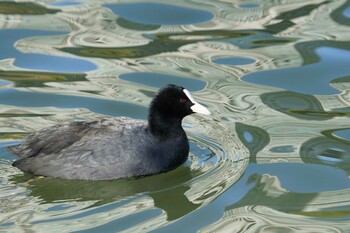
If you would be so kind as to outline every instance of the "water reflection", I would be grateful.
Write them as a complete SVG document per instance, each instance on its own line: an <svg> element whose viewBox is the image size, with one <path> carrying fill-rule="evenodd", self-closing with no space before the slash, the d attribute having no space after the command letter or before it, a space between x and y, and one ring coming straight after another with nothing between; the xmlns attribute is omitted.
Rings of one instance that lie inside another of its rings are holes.
<svg viewBox="0 0 350 233"><path fill-rule="evenodd" d="M193 79L189 78L187 78L171 75L164 74L150 73L141 72L137 73L133 73L123 74L119 76L120 79L135 82L146 85L158 88L162 88L168 84L174 84L179 85L185 87L190 91L198 91L204 89L206 83L200 80Z"/></svg>
<svg viewBox="0 0 350 233"><path fill-rule="evenodd" d="M342 130L337 130L331 133L334 135L341 138L346 140L350 142L350 129L340 129Z"/></svg>
<svg viewBox="0 0 350 233"><path fill-rule="evenodd" d="M295 9L288 10L284 12L280 13L276 19L278 19L286 21L290 21L297 18L310 15L312 12L313 11L321 7L321 6L326 4L328 2L321 2L319 3L308 3L295 8Z"/></svg>
<svg viewBox="0 0 350 233"><path fill-rule="evenodd" d="M348 65L349 35L348 1L271 1L259 2L225 1L177 2L171 5L158 1L139 3L124 2L72 1L31 2L33 3L0 2L0 34L3 39L0 48L0 103L0 231L55 231L142 232L149 231L176 232L180 229L191 231L268 231L309 232L314 231L349 231L349 153L348 120L350 102ZM175 82L195 91L195 98L207 105L214 114L209 118L188 117L182 122L191 142L191 154L185 165L173 172L137 180L94 183L27 177L10 165L15 158L6 151L6 146L15 143L28 133L53 124L79 120L90 120L111 115L125 115L144 119L147 114L147 107L157 88L162 85L160 79L165 82ZM172 14L167 9L185 13L185 17L161 18ZM137 6L154 7L138 14L130 14ZM163 14L146 15L160 6ZM124 6L130 7L121 13L110 8ZM251 83L246 77L254 78Z"/></svg>
<svg viewBox="0 0 350 233"><path fill-rule="evenodd" d="M218 64L231 65L244 65L249 64L254 62L255 60L247 58L217 58L219 59L214 59L213 62Z"/></svg>
<svg viewBox="0 0 350 233"><path fill-rule="evenodd" d="M152 25L139 23L133 22L123 18L118 18L116 21L117 24L122 27L127 29L141 31L152 31L160 28L162 26L158 25Z"/></svg>
<svg viewBox="0 0 350 233"><path fill-rule="evenodd" d="M111 100L107 100L96 98L76 96L62 95L53 94L45 93L39 93L23 92L13 89L6 89L0 91L0 104L25 107L38 107L53 106L59 108L86 108L94 112L107 115L118 116L124 116L127 111L129 116L135 118L139 118L146 119L147 115L147 108L142 106L134 105L123 102L120 102ZM24 98L27 101L23 101ZM129 107L132 105L132 108Z"/></svg>
<svg viewBox="0 0 350 233"><path fill-rule="evenodd" d="M167 220L174 220L192 211L200 206L189 201L185 194L190 188L186 183L193 178L190 168L183 166L173 171L156 176L137 179L126 180L104 181L99 182L87 181L66 180L49 178L37 178L30 175L18 175L11 179L11 182L24 185L30 190L30 195L39 198L42 203L51 203L69 201L76 201L80 202L95 201L89 208L103 205L112 202L126 199L138 194L146 193L153 199L155 207L164 210L167 214ZM58 219L53 220L57 221Z"/></svg>
<svg viewBox="0 0 350 233"><path fill-rule="evenodd" d="M201 232L224 231L228 229L235 229L235 232L244 232L248 230L247 226L257 232L269 232L273 230L296 232L310 232L317 228L319 232L328 232L331 228L337 231L338 227L343 230L347 229L347 225L342 219L348 219L350 213L345 206L349 205L350 201L349 197L346 193L350 190L350 182L345 172L325 166L300 164L266 164L264 165L250 165L247 169L247 174L242 179L249 184L253 183L255 185L238 202L225 208L224 216L218 221L202 229ZM331 226L322 220L325 218L331 219L338 224ZM336 190L341 187L345 190L335 197L332 190ZM313 216L313 218L307 220L297 215L308 216ZM252 170L258 173L251 173ZM292 176L287 174L292 172ZM325 182L319 182L320 179ZM329 191L320 193L320 191ZM301 223L302 227L298 227Z"/></svg>
<svg viewBox="0 0 350 233"><path fill-rule="evenodd" d="M1 37L6 39L1 43L0 48L2 52L0 56L1 59L11 58L12 57L25 56L25 54L20 53L15 47L15 43L19 40L27 37L40 36L38 35L44 36L55 35L59 35L63 33L52 31L28 30L18 29L2 29L0 32Z"/></svg>
<svg viewBox="0 0 350 233"><path fill-rule="evenodd" d="M342 5L337 9L334 10L331 14L332 19L337 22L344 25L350 25L350 3L347 1L345 1L343 5Z"/></svg>
<svg viewBox="0 0 350 233"><path fill-rule="evenodd" d="M40 4L38 4L34 2L16 2L2 1L4 2L0 2L0 14L13 14L32 15L36 15L53 14L61 11L58 10L52 9L47 8Z"/></svg>
<svg viewBox="0 0 350 233"><path fill-rule="evenodd" d="M343 15L348 18L350 18L350 7L348 7L343 11Z"/></svg>
<svg viewBox="0 0 350 233"><path fill-rule="evenodd" d="M270 137L268 133L262 129L257 127L246 125L242 123L236 123L236 130L238 135L240 139L249 150L250 154L250 162L252 163L256 163L256 157L258 152L262 150L265 146L269 144L270 140Z"/></svg>
<svg viewBox="0 0 350 233"><path fill-rule="evenodd" d="M245 4L240 4L239 7L242 8L249 8L247 9L251 8L255 8L259 7L259 4L249 3L251 4L247 3Z"/></svg>
<svg viewBox="0 0 350 233"><path fill-rule="evenodd" d="M193 24L208 21L213 18L213 14L207 11L184 7L180 6L157 3L146 2L144 3L130 3L110 4L104 5L110 9L119 16L131 21L142 24L159 25L170 25Z"/></svg>
<svg viewBox="0 0 350 233"><path fill-rule="evenodd" d="M202 30L203 31L198 31L179 33L174 33L168 34L158 33L154 35L148 35L152 40L145 45L132 46L114 47L103 48L99 47L88 47L84 48L76 47L71 47L61 48L60 50L80 56L85 57L99 57L112 59L125 58L139 58L163 53L168 52L174 52L178 50L182 46L196 42L207 40L223 40L233 38L238 38L232 41L243 41L238 37L244 37L249 35L254 34L254 32L250 32L222 30L212 30L208 31Z"/></svg>
<svg viewBox="0 0 350 233"><path fill-rule="evenodd" d="M23 53L18 51L15 47L16 42L23 38L35 36L61 35L63 33L50 31L28 30L7 29L5 30L0 30L0 37L7 39L1 43L0 48L2 52L0 56L0 59L14 58L14 65L21 68L32 70L56 71L59 72L81 72L90 71L96 69L96 65L88 61L85 61L81 59L58 56L30 53Z"/></svg>
<svg viewBox="0 0 350 233"><path fill-rule="evenodd" d="M59 7L61 6L65 7L63 6L73 6L80 5L81 3L80 1L76 0L62 0L60 1L56 1L49 4L51 6Z"/></svg>
<svg viewBox="0 0 350 233"><path fill-rule="evenodd" d="M338 114L334 112L327 112L323 109L322 105L319 100L315 97L311 95L306 95L288 91L282 91L280 92L275 92L263 94L261 95L261 99L263 103L271 108L294 117L302 119L308 119L327 120L334 116L337 116Z"/></svg>
<svg viewBox="0 0 350 233"><path fill-rule="evenodd" d="M111 59L130 58L140 58L168 52L173 52L178 51L180 47L202 41L218 41L228 43L245 49L279 45L287 43L294 42L296 38L278 38L271 34L264 31L254 30L202 30L186 32L164 33L153 33L147 34L147 28L144 35L142 36L152 40L150 42L144 38L143 44L131 45L113 46L111 45L103 47L95 45L84 46L83 48L77 46L75 47L66 47L60 48L60 50L69 53L84 57L99 57ZM128 40L134 39L129 36Z"/></svg>
<svg viewBox="0 0 350 233"><path fill-rule="evenodd" d="M0 79L7 80L14 84L15 87L43 87L49 82L79 82L88 81L86 78L86 74L80 73L73 74L67 73L56 73L44 72L22 71L10 71L0 70Z"/></svg>
<svg viewBox="0 0 350 233"><path fill-rule="evenodd" d="M301 146L300 151L300 155L303 161L310 163L317 163L337 167L342 169L349 174L350 164L350 156L348 156L350 152L350 142L334 137L328 137L322 136L324 137L319 137L313 138L307 141Z"/></svg>
<svg viewBox="0 0 350 233"><path fill-rule="evenodd" d="M288 214L263 206L246 206L243 207L226 211L224 217L220 222L210 225L198 232L217 232L230 230L234 232L245 232L249 231L258 232L282 232L303 233L314 232L317 228L317 232L324 233L328 232L337 233L344 232L348 229L346 221L338 220L334 220L332 225L327 224L324 220L315 219L314 217L307 217Z"/></svg>
<svg viewBox="0 0 350 233"><path fill-rule="evenodd" d="M290 68L258 72L249 74L243 77L242 79L249 82L271 86L278 87L292 91L306 94L321 95L329 95L339 93L336 89L332 88L329 84L332 80L350 74L350 68L346 65L346 61L350 59L350 52L347 50L341 50L336 48L322 47L315 49L315 53L321 58L319 62L315 64L311 64L296 68ZM314 83L318 83L317 89L314 87Z"/></svg>

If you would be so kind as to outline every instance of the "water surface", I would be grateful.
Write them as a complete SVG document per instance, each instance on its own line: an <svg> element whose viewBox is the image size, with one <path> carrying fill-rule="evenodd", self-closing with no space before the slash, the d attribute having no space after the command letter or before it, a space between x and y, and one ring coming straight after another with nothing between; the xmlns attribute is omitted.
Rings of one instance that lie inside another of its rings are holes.
<svg viewBox="0 0 350 233"><path fill-rule="evenodd" d="M350 135L349 131L350 99L349 41L350 37L350 3L345 1L209 1L137 2L133 1L61 1L0 2L0 144L0 231L13 232L266 232L328 232L350 232ZM16 157L7 151L7 146L18 143L29 133L54 124L122 115L146 120L149 102L158 89L169 82L185 86L199 102L207 106L213 114L209 117L189 116L182 122L190 141L190 154L185 164L168 173L137 179L92 182L33 177L11 166Z"/></svg>

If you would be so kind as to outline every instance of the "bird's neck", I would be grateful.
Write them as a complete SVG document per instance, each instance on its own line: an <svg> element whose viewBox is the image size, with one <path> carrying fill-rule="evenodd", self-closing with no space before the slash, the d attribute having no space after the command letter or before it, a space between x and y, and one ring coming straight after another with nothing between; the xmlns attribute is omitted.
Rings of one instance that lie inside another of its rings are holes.
<svg viewBox="0 0 350 233"><path fill-rule="evenodd" d="M181 136L183 135L184 131L181 124L182 119L178 119L171 116L167 116L162 114L158 114L153 112L153 113L149 115L148 122L148 126L151 133L155 136L156 136L160 138L169 138Z"/></svg>

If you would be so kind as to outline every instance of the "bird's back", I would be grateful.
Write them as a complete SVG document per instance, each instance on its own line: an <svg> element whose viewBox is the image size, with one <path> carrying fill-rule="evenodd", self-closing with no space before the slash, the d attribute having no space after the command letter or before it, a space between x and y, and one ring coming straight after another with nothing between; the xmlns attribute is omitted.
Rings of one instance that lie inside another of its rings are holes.
<svg viewBox="0 0 350 233"><path fill-rule="evenodd" d="M28 135L22 143L18 145L10 147L10 151L22 157L12 164L24 171L39 175L71 179L86 179L90 180L115 179L123 177L134 176L141 159L140 156L143 150L152 144L151 138L146 136L147 132L146 122L124 117L105 119L87 122L76 122L65 125L56 125Z"/></svg>

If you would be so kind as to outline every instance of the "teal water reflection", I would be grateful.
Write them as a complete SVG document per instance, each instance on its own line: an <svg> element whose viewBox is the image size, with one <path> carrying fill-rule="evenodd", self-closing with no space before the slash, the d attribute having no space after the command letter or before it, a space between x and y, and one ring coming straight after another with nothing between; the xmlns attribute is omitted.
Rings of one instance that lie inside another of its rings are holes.
<svg viewBox="0 0 350 233"><path fill-rule="evenodd" d="M247 3L245 4L240 4L239 7L242 8L249 8L247 9L251 8L255 8L259 7L259 4L250 3L252 4Z"/></svg>
<svg viewBox="0 0 350 233"><path fill-rule="evenodd" d="M151 86L158 88L162 88L168 84L174 84L179 85L185 87L190 91L198 91L204 89L205 85L205 82L198 80L171 75L164 74L150 73L140 72L142 73L133 73L123 74L119 76L120 79L138 83Z"/></svg>
<svg viewBox="0 0 350 233"><path fill-rule="evenodd" d="M132 3L110 4L104 5L109 8L117 15L131 21L142 24L161 25L171 25L192 24L199 23L211 20L213 18L213 14L207 11L190 8L179 6L160 3L144 2L146 3Z"/></svg>
<svg viewBox="0 0 350 233"><path fill-rule="evenodd" d="M11 84L11 82L3 80L0 80L0 86L3 86Z"/></svg>
<svg viewBox="0 0 350 233"><path fill-rule="evenodd" d="M231 65L244 65L249 64L254 62L254 60L253 59L245 58L217 58L219 59L214 59L213 62L218 64Z"/></svg>
<svg viewBox="0 0 350 233"><path fill-rule="evenodd" d="M281 112L297 118L313 120L312 119L324 120L328 120L334 116L340 115L336 112L326 112L323 107L319 100L315 97L311 95L307 95L288 91L282 91L280 92L274 92L263 94L260 97L263 103L271 108Z"/></svg>
<svg viewBox="0 0 350 233"><path fill-rule="evenodd" d="M335 135L344 139L348 141L350 141L350 129L341 129L343 130L338 130L332 133Z"/></svg>
<svg viewBox="0 0 350 233"><path fill-rule="evenodd" d="M14 47L16 42L21 39L28 37L37 36L43 36L58 35L62 34L62 32L48 31L32 30L14 29L3 29L1 30L0 31L0 35L2 38L6 38L6 40L2 41L1 46L0 48L2 52L0 56L2 56L0 58L3 59L10 58L16 56L21 56L19 55L25 56L25 54L22 54Z"/></svg>
<svg viewBox="0 0 350 233"><path fill-rule="evenodd" d="M91 111L96 112L102 114L113 116L124 116L127 109L129 117L147 119L147 108L122 102L111 100L107 100L95 98L87 97L72 96L42 93L21 92L14 89L7 89L5 90L0 90L0 104L5 104L14 106L25 107L38 107L53 106L59 108L86 108ZM27 101L23 101L24 98Z"/></svg>
<svg viewBox="0 0 350 233"><path fill-rule="evenodd" d="M298 193L313 193L331 191L341 189L345 189L350 188L350 181L346 173L342 170L323 165L311 164L280 164L269 164L259 165L255 170L259 177L264 174L272 176L277 177L279 181L281 186L285 189L291 192Z"/></svg>
<svg viewBox="0 0 350 233"><path fill-rule="evenodd" d="M270 143L270 137L268 133L264 130L258 127L250 126L251 125L246 125L242 123L236 123L236 129L238 136L240 139L248 149L250 153L250 161L251 163L255 163L257 162L256 157L256 155Z"/></svg>
<svg viewBox="0 0 350 233"><path fill-rule="evenodd" d="M20 70L16 71L10 70L0 70L0 79L4 79L2 82L11 83L16 87L46 87L47 83L54 82L63 82L72 83L83 82L88 81L85 73L61 73L53 72L31 71L26 71Z"/></svg>
<svg viewBox="0 0 350 233"><path fill-rule="evenodd" d="M52 6L73 6L80 5L81 3L80 1L74 0L63 0L61 1L57 1L50 4Z"/></svg>
<svg viewBox="0 0 350 233"><path fill-rule="evenodd" d="M343 169L348 175L350 171L350 164L350 158L349 154L350 148L350 143L346 141L342 140L338 138L328 137L317 137L304 142L300 149L300 153L301 157L305 162L310 163L317 163L337 167Z"/></svg>
<svg viewBox="0 0 350 233"><path fill-rule="evenodd" d="M282 88L288 90L305 94L318 95L330 95L339 93L339 91L329 85L332 80L346 75L350 75L350 69L347 65L347 62L350 58L350 52L347 50L343 50L335 48L321 47L314 50L315 52L320 59L319 63L307 65L301 67L264 71L249 74L243 77L242 80L254 83L271 86ZM317 82L318 84L316 89L314 85Z"/></svg>
<svg viewBox="0 0 350 233"><path fill-rule="evenodd" d="M350 18L350 7L348 7L343 11L343 15L348 18Z"/></svg>
<svg viewBox="0 0 350 233"><path fill-rule="evenodd" d="M248 49L270 46L277 46L281 44L290 43L295 41L295 38L285 38L281 39L263 31L243 30L202 30L198 31L169 33L145 34L144 36L153 40L145 45L135 46L126 46L121 47L117 46L111 46L107 48L101 47L68 47L60 48L60 50L83 57L100 57L108 59L135 58L145 57L168 52L174 52L183 46L194 43L204 41L219 41L232 44L241 48ZM141 31L145 30L145 33L151 29L147 28L141 27Z"/></svg>
<svg viewBox="0 0 350 233"><path fill-rule="evenodd" d="M14 29L16 30L10 29L12 30L0 30L0 38L7 38L0 45L1 52L0 59L15 58L14 65L20 68L31 70L53 71L60 72L84 72L93 70L97 68L97 66L89 61L85 61L81 59L65 57L61 56L55 56L42 54L30 53L24 53L20 52L14 47L17 41L24 38L36 36L43 36L62 35L62 32L49 31Z"/></svg>

